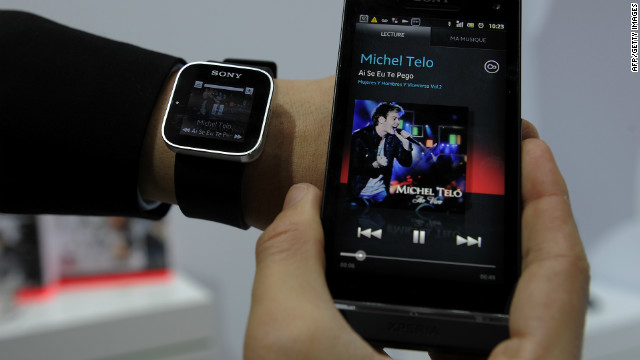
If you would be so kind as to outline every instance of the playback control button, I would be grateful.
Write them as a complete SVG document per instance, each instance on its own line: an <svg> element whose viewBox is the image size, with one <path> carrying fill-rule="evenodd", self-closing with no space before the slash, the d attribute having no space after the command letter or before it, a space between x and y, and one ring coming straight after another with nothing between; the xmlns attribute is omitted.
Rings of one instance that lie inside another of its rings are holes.
<svg viewBox="0 0 640 360"><path fill-rule="evenodd" d="M380 239L382 238L382 229L380 229L374 230L370 228L368 229L363 229L360 227L358 227L357 232L357 238L366 237L366 238L370 238L374 237Z"/></svg>
<svg viewBox="0 0 640 360"><path fill-rule="evenodd" d="M459 246L465 245L468 247L473 246L482 247L482 238L480 237L474 238L469 236L465 237L458 235L457 234L456 239L456 245Z"/></svg>

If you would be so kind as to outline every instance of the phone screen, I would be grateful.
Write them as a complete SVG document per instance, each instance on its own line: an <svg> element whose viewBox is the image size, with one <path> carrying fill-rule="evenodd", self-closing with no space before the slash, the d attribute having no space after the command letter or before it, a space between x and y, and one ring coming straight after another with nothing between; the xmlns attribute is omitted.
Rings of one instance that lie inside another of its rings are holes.
<svg viewBox="0 0 640 360"><path fill-rule="evenodd" d="M509 297L519 273L519 144L520 120L519 91L519 9L516 4L481 1L454 11L411 10L397 1L379 2L348 1L345 10L323 213L325 227L328 282L335 300L506 313Z"/></svg>

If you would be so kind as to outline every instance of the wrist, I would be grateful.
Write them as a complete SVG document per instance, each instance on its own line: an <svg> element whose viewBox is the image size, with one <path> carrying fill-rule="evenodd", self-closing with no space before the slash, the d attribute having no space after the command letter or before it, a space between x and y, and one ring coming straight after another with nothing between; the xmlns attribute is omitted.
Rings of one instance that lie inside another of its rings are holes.
<svg viewBox="0 0 640 360"><path fill-rule="evenodd" d="M283 200L289 187L295 183L308 182L322 189L331 115L331 109L334 81L332 77L319 80L297 81L275 79L276 87L271 109L271 116L263 153L256 161L246 164L243 179L233 179L242 182L243 211L248 224L262 229L272 222L279 211ZM167 80L159 96L148 126L140 162L139 185L141 196L146 199L175 204L174 173L175 154L166 146L161 135L161 128L163 119L177 73L176 71Z"/></svg>
<svg viewBox="0 0 640 360"><path fill-rule="evenodd" d="M322 190L331 116L334 77L324 79L303 81L277 80L268 132L264 149L262 155L255 161L246 165L243 182L243 205L246 221L251 225L262 229L269 225L280 211L282 203L289 188L296 183L311 183Z"/></svg>
<svg viewBox="0 0 640 360"><path fill-rule="evenodd" d="M175 155L165 144L161 134L161 129L164 116L172 90L178 71L174 71L167 79L159 95L148 125L141 156L139 170L139 188L141 196L147 200L152 200L167 203L176 204L174 184L174 171Z"/></svg>

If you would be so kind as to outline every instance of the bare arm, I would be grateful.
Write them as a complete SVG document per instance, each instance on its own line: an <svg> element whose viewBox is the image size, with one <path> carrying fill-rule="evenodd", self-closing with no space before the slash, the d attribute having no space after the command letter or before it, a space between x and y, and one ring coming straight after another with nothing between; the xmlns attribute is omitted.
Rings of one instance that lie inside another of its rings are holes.
<svg viewBox="0 0 640 360"><path fill-rule="evenodd" d="M290 186L296 183L306 182L322 188L331 115L334 77L308 81L276 80L276 88L267 138L264 151L258 160L246 166L243 181L243 206L247 222L253 226L263 229L270 224L280 210L282 202ZM167 81L154 110L145 139L140 168L140 190L143 198L176 204L173 176L175 156L164 143L160 132L163 118L175 75L174 73Z"/></svg>

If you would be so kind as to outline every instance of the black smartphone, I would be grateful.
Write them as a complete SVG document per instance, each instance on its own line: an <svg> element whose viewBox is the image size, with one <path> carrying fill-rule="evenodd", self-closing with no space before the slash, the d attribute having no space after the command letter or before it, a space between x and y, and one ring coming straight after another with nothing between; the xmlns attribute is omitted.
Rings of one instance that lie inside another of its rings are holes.
<svg viewBox="0 0 640 360"><path fill-rule="evenodd" d="M520 128L520 44L521 2L517 0L345 0L345 4L323 204L327 281L336 304L354 329L375 346L421 349L448 349L458 352L487 353L499 342L508 337L508 309L520 271Z"/></svg>

